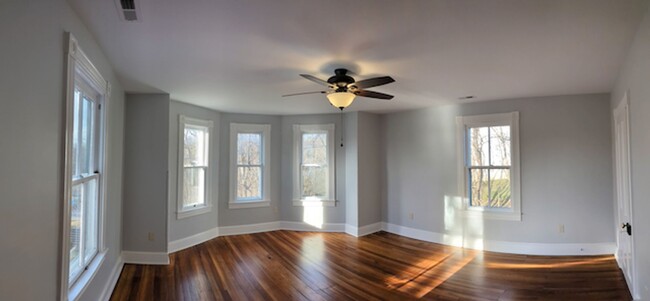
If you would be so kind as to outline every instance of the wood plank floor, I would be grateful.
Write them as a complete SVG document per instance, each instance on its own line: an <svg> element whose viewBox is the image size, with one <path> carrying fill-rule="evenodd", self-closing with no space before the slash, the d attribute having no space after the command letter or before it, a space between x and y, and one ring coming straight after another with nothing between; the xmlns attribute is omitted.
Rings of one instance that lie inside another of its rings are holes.
<svg viewBox="0 0 650 301"><path fill-rule="evenodd" d="M415 240L384 232L380 232L359 238L340 233L276 231L256 234L220 237L170 255L171 264L167 266L125 265L112 296L111 300L411 300L419 299L430 300L631 300L622 274L612 256L552 257L516 255L468 250Z"/></svg>

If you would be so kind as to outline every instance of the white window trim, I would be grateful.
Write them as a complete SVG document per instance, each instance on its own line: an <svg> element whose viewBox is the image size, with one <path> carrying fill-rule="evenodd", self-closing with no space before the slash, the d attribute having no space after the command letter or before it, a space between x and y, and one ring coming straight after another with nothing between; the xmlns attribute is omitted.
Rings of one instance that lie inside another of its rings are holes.
<svg viewBox="0 0 650 301"><path fill-rule="evenodd" d="M182 219L210 212L212 208L212 175L214 168L211 163L213 157L212 154L214 153L212 140L214 142L213 131L213 122L210 120L206 120L191 118L184 115L179 115L178 151L177 190L177 219ZM193 125L208 128L208 153L207 157L208 167L206 171L206 182L205 203L202 205L190 208L183 208L183 191L184 169L184 133L185 125Z"/></svg>
<svg viewBox="0 0 650 301"><path fill-rule="evenodd" d="M271 128L271 124L250 124L230 123L230 188L229 209L235 209L265 207L269 207L271 202L270 195L270 175L271 163L270 150L271 140L270 136ZM262 176L262 198L251 200L237 200L237 137L239 133L256 133L262 135L262 158L261 162L263 171Z"/></svg>
<svg viewBox="0 0 650 301"><path fill-rule="evenodd" d="M457 148L458 188L459 194L462 198L462 211L465 216L469 218L474 217L501 220L521 221L522 217L521 210L520 167L519 134L519 112L506 113L469 116L460 116L456 117L457 129ZM466 166L467 158L467 128L475 127L498 126L501 125L509 125L511 130L511 185L512 209L484 208L470 207L469 203Z"/></svg>
<svg viewBox="0 0 650 301"><path fill-rule="evenodd" d="M335 124L315 124L311 125L295 124L293 126L294 139L293 144L294 148L293 155L293 206L317 206L332 207L336 206L335 176L336 172L335 149L334 143L335 139ZM312 132L322 132L327 130L328 138L328 156L329 176L328 199L302 199L301 193L300 172L302 145L302 134Z"/></svg>
<svg viewBox="0 0 650 301"><path fill-rule="evenodd" d="M77 300L85 290L87 286L92 280L103 262L107 251L104 238L107 189L107 171L108 161L106 137L109 137L109 125L107 115L109 104L111 85L103 77L80 47L74 35L68 32L66 100L66 119L64 163L64 175L62 233L62 245L60 289L60 300ZM72 158L73 115L75 84L78 72L89 85L101 95L97 101L101 104L99 116L99 162L98 166L101 177L99 182L98 227L98 248L97 253L85 270L81 273L72 286L69 285L69 264L70 226L71 210L69 202L73 183L71 166Z"/></svg>

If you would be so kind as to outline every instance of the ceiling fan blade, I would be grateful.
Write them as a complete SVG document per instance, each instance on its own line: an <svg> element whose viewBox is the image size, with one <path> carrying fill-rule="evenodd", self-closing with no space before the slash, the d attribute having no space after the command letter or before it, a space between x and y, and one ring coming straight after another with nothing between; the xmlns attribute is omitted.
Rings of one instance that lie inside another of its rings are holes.
<svg viewBox="0 0 650 301"><path fill-rule="evenodd" d="M377 92L366 90L360 90L355 92L356 95L359 96L372 98L385 99L390 99L394 98L394 96L388 94Z"/></svg>
<svg viewBox="0 0 650 301"><path fill-rule="evenodd" d="M307 74L301 74L299 75L306 79L316 83L322 85L330 87L331 86L327 81L323 80L311 75Z"/></svg>
<svg viewBox="0 0 650 301"><path fill-rule="evenodd" d="M396 81L391 77L389 76L385 76L383 77L379 77L362 80L351 84L355 86L359 89L363 89L367 88L374 87L391 83Z"/></svg>
<svg viewBox="0 0 650 301"><path fill-rule="evenodd" d="M316 94L324 94L328 92L326 91L314 91L312 92L302 92L290 94L282 95L282 97L295 96L299 95Z"/></svg>

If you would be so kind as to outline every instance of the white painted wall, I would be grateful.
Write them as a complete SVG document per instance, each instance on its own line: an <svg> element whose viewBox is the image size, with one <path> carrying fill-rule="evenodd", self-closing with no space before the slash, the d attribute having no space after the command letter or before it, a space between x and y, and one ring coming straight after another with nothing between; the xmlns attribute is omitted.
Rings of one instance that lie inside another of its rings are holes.
<svg viewBox="0 0 650 301"><path fill-rule="evenodd" d="M501 241L541 243L611 243L615 239L610 225L613 221L612 208L612 180L609 94L597 94L508 100L439 107L393 114L383 116L385 157L386 195L383 201L383 220L389 223L432 232ZM463 222L450 206L458 197L455 116L520 111L521 188L523 217L521 222L473 219ZM559 233L558 224L565 224L565 233ZM409 213L414 213L414 220L409 219Z"/></svg>
<svg viewBox="0 0 650 301"><path fill-rule="evenodd" d="M650 151L650 136L648 132L650 127L650 11L646 8L650 5L650 1L645 1L646 12L626 59L625 63L622 67L614 89L612 93L611 101L612 109L616 107L627 91L630 104L631 163L632 171L632 192L633 238L635 247L638 290L642 300L650 300L650 238L650 217L650 202L648 198L650 194L650 161L649 157ZM611 230L618 228L618 224L611 223Z"/></svg>
<svg viewBox="0 0 650 301"><path fill-rule="evenodd" d="M124 93L112 70L111 66L92 36L64 0L36 1L10 0L0 2L0 106L0 211L0 257L2 261L0 272L0 300L53 300L57 298L60 279L59 263L61 255L61 223L62 209L65 89L66 69L65 65L66 31L72 32L85 52L112 87L108 116L107 157L110 163L106 172L108 179L106 207L106 243L108 250L105 260L82 296L81 300L97 300L106 287L112 271L118 260L121 248L122 162Z"/></svg>

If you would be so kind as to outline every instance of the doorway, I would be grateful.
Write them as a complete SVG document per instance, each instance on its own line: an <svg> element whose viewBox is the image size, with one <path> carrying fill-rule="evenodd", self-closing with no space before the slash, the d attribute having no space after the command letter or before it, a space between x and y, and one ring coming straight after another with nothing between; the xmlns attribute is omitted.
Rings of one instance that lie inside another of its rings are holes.
<svg viewBox="0 0 650 301"><path fill-rule="evenodd" d="M629 104L627 92L618 106L614 111L614 132L615 154L615 170L617 210L617 246L616 259L624 275L631 293L635 299L638 295L636 290L637 286L635 280L634 247L633 234L631 180L630 145L629 110Z"/></svg>

